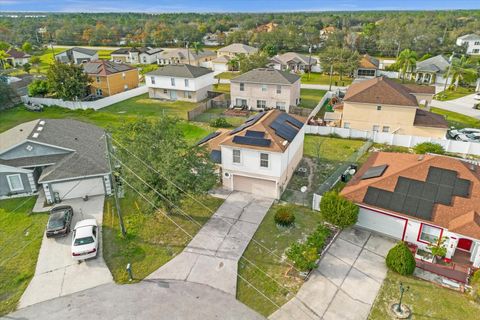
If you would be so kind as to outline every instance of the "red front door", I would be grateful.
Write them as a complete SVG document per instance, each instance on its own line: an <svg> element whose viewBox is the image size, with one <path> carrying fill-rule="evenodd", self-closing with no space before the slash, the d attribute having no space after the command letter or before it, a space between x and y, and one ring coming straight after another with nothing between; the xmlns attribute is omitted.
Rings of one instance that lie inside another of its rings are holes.
<svg viewBox="0 0 480 320"><path fill-rule="evenodd" d="M458 242L457 248L467 251L470 251L472 244L472 240L463 238L460 238Z"/></svg>

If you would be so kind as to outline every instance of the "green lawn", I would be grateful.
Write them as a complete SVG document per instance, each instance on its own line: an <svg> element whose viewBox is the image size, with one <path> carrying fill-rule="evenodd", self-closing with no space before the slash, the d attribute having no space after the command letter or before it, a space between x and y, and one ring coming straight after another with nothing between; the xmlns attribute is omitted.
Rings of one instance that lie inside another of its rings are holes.
<svg viewBox="0 0 480 320"><path fill-rule="evenodd" d="M457 90L453 89L448 89L437 94L435 97L437 100L444 101L452 100L456 99L475 93L474 87L468 88L458 86Z"/></svg>
<svg viewBox="0 0 480 320"><path fill-rule="evenodd" d="M360 148L366 141L359 140L336 138L326 136L310 135L305 135L304 148L304 156L312 157L319 157L325 160L336 162L345 161L349 156Z"/></svg>
<svg viewBox="0 0 480 320"><path fill-rule="evenodd" d="M248 117L223 116L223 112L227 111L226 110L225 108L211 108L201 114L194 119L197 122L203 122L208 123L214 119L216 119L220 117L222 117L226 119L228 123L232 125L232 127L237 127L244 123Z"/></svg>
<svg viewBox="0 0 480 320"><path fill-rule="evenodd" d="M0 308L0 316L8 313L14 310L20 298L34 274L38 255L48 215L43 213L30 214L37 197L30 197L28 198L17 198L0 201Z"/></svg>
<svg viewBox="0 0 480 320"><path fill-rule="evenodd" d="M46 73L50 65L54 63L55 59L54 58L54 54L57 54L66 50L66 48L53 48L53 53L51 48L45 50L43 54L40 55L40 61L39 69L40 73ZM32 68L32 72L37 72L37 68L33 67Z"/></svg>
<svg viewBox="0 0 480 320"><path fill-rule="evenodd" d="M480 128L480 120L458 113L438 108L432 107L431 110L432 112L446 116L446 120L448 121L450 127L460 128L471 127L476 128Z"/></svg>
<svg viewBox="0 0 480 320"><path fill-rule="evenodd" d="M451 319L473 320L479 318L480 304L473 302L467 295L448 289L440 287L432 283L415 278L402 276L393 272L389 271L372 308L369 318L371 320L383 320L389 318L387 315L387 309L390 302L398 301L399 295L399 282L403 282L405 286L411 287L404 295L404 303L410 307L413 313L411 319L421 320L434 319L444 320Z"/></svg>
<svg viewBox="0 0 480 320"><path fill-rule="evenodd" d="M127 187L127 196L121 202L124 221L127 231L127 239L122 239L119 227L118 220L114 207L114 202L112 198L107 199L104 209L103 228L103 242L104 258L116 282L123 283L128 282L128 277L124 267L131 262L135 280L140 280L148 275L180 253L191 240L184 232L159 212L155 212L149 204ZM182 201L180 207L200 225L204 224L221 204L224 200L208 196L202 196L197 199L207 206L211 211L189 198ZM168 216L178 224L192 236L201 228L180 213L172 213Z"/></svg>
<svg viewBox="0 0 480 320"><path fill-rule="evenodd" d="M274 251L275 256L254 242L251 241L239 262L238 267L239 276L237 280L237 299L266 317L276 310L276 306L261 295L244 281L240 277L251 283L270 299L280 306L286 303L299 289L303 283L302 279L285 274L291 267L284 257L284 252L292 243L305 239L307 235L314 231L321 221L320 213L301 206L295 206L295 225L290 228L278 227L274 221L273 216L280 205L276 204L270 208L252 239L260 243L270 251ZM256 265L271 278L267 276L247 261L252 261Z"/></svg>
<svg viewBox="0 0 480 320"><path fill-rule="evenodd" d="M304 84L314 84L329 85L330 83L330 77L328 74L320 73L314 73L312 72L311 74L305 73L301 75L301 83ZM353 80L354 79L344 76L343 76L341 81L339 75L333 75L332 80L332 85L343 86L347 86L351 84Z"/></svg>
<svg viewBox="0 0 480 320"><path fill-rule="evenodd" d="M229 80L241 74L240 72L232 72L228 71L230 72L223 72L215 76L216 79L227 79Z"/></svg>
<svg viewBox="0 0 480 320"><path fill-rule="evenodd" d="M230 84L214 84L214 90L219 92L226 93L230 94Z"/></svg>
<svg viewBox="0 0 480 320"><path fill-rule="evenodd" d="M88 110L72 110L64 108L54 107L46 107L43 112L30 112L22 106L18 106L14 108L0 112L0 133L14 126L24 122L40 118L66 118L89 122L105 128L116 129L124 123L143 117L154 118L166 115L177 116L181 118L186 118L187 111L193 109L196 105L192 103L178 101L172 102L149 99L146 95L141 95L102 109L98 111ZM196 141L213 130L205 124L185 122L178 123L182 128L186 137L190 141Z"/></svg>
<svg viewBox="0 0 480 320"><path fill-rule="evenodd" d="M325 94L326 92L325 90L307 89L301 89L301 102L299 106L300 107L304 108L313 109L317 106L321 99Z"/></svg>
<svg viewBox="0 0 480 320"><path fill-rule="evenodd" d="M111 58L111 53L115 50L98 50L98 53L99 59L108 60L112 59Z"/></svg>

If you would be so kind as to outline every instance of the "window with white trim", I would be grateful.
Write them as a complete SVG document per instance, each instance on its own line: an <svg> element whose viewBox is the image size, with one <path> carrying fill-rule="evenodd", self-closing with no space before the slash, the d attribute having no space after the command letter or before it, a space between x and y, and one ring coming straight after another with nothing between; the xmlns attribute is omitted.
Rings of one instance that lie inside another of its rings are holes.
<svg viewBox="0 0 480 320"><path fill-rule="evenodd" d="M419 239L423 241L431 243L437 243L440 237L442 229L428 225L424 224L422 224L420 232L420 236Z"/></svg>
<svg viewBox="0 0 480 320"><path fill-rule="evenodd" d="M152 76L150 79L151 79L151 84L155 84L155 77Z"/></svg>
<svg viewBox="0 0 480 320"><path fill-rule="evenodd" d="M263 84L262 86L261 84L261 90L262 92L266 92L267 90L267 85Z"/></svg>
<svg viewBox="0 0 480 320"><path fill-rule="evenodd" d="M372 131L377 132L379 131L380 127L379 125L373 125Z"/></svg>
<svg viewBox="0 0 480 320"><path fill-rule="evenodd" d="M258 109L262 109L266 107L266 100L257 100L257 107Z"/></svg>
<svg viewBox="0 0 480 320"><path fill-rule="evenodd" d="M184 79L184 81L185 87L189 87L189 79Z"/></svg>
<svg viewBox="0 0 480 320"><path fill-rule="evenodd" d="M281 94L282 90L282 89L281 85L277 85L276 88L276 92L277 94Z"/></svg>
<svg viewBox="0 0 480 320"><path fill-rule="evenodd" d="M286 103L284 102L276 102L276 109L282 110L286 110Z"/></svg>
<svg viewBox="0 0 480 320"><path fill-rule="evenodd" d="M233 163L237 163L237 164L241 163L241 155L240 150L236 149L234 149L233 152Z"/></svg>
<svg viewBox="0 0 480 320"><path fill-rule="evenodd" d="M99 83L100 83L100 78L98 75L96 78L96 82Z"/></svg>
<svg viewBox="0 0 480 320"><path fill-rule="evenodd" d="M269 154L265 153L260 153L260 167L267 168L269 167Z"/></svg>
<svg viewBox="0 0 480 320"><path fill-rule="evenodd" d="M390 131L390 127L388 126L383 126L382 131L382 132L387 133Z"/></svg>
<svg viewBox="0 0 480 320"><path fill-rule="evenodd" d="M10 191L14 192L17 191L23 191L24 189L23 183L20 174L11 174L13 175L8 175L6 176L8 183Z"/></svg>
<svg viewBox="0 0 480 320"><path fill-rule="evenodd" d="M174 86L175 86L175 78L171 78L171 85Z"/></svg>
<svg viewBox="0 0 480 320"><path fill-rule="evenodd" d="M245 86L244 83L240 83L239 85L239 89L240 91L244 91L245 88L243 87Z"/></svg>

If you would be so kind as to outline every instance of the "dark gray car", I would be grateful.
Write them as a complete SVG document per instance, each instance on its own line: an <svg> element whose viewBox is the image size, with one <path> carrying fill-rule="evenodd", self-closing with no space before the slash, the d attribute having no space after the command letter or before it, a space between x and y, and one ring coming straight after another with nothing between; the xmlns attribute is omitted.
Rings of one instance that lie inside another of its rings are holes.
<svg viewBox="0 0 480 320"><path fill-rule="evenodd" d="M58 206L51 209L47 225L46 232L46 237L66 236L70 232L70 228L73 216L73 208L70 206Z"/></svg>

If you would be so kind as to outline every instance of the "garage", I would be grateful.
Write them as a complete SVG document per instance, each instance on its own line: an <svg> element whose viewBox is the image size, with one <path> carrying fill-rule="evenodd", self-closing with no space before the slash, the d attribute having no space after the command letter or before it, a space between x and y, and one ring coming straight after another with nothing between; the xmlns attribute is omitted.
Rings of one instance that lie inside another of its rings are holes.
<svg viewBox="0 0 480 320"><path fill-rule="evenodd" d="M357 224L358 226L398 239L402 239L403 237L405 226L407 222L407 219L397 217L393 216L383 213L360 207Z"/></svg>
<svg viewBox="0 0 480 320"><path fill-rule="evenodd" d="M277 198L277 194L278 194L276 185L275 181L261 179L235 175L233 177L233 190L241 191L259 195L262 196L272 198Z"/></svg>
<svg viewBox="0 0 480 320"><path fill-rule="evenodd" d="M91 196L96 195L100 195L105 194L105 190L102 176L101 177L100 177L62 182L52 183L51 188L52 192L58 192L61 199L65 199L80 198L86 195Z"/></svg>

